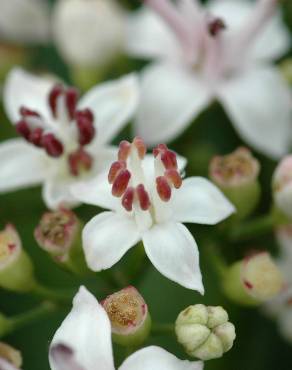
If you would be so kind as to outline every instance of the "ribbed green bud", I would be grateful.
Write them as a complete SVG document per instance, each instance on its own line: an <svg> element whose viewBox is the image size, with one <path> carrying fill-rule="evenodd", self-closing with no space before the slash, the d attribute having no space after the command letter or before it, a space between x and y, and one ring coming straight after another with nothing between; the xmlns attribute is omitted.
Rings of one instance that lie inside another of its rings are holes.
<svg viewBox="0 0 292 370"><path fill-rule="evenodd" d="M148 307L143 298L135 288L131 286L111 295L101 302L110 319L112 328L112 335L114 342L124 346L140 346L148 337L151 330L151 318L148 309Z"/></svg>
<svg viewBox="0 0 292 370"><path fill-rule="evenodd" d="M235 206L237 211L233 217L240 219L246 218L254 209L258 203L260 197L261 191L260 185L258 179L260 168L259 162L255 159L247 148L240 147L232 153L228 155L214 157L210 163L209 172L211 180L216 184Z"/></svg>
<svg viewBox="0 0 292 370"><path fill-rule="evenodd" d="M178 342L182 344L189 355L205 361L208 360L221 357L226 352L231 349L236 336L234 325L228 321L228 313L221 307L206 306L201 304L190 306L180 313L175 324L175 331L177 336Z"/></svg>

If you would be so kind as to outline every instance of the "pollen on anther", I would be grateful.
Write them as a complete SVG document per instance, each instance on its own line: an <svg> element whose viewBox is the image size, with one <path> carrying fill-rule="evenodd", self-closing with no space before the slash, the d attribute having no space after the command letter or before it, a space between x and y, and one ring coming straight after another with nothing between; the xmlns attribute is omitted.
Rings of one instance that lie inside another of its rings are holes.
<svg viewBox="0 0 292 370"><path fill-rule="evenodd" d="M119 172L114 181L112 188L112 195L117 196L115 197L120 197L123 195L127 188L131 177L131 173L126 169L124 169Z"/></svg>
<svg viewBox="0 0 292 370"><path fill-rule="evenodd" d="M135 192L133 187L128 187L125 192L122 198L122 206L128 211L132 211L134 199Z"/></svg>
<svg viewBox="0 0 292 370"><path fill-rule="evenodd" d="M170 200L171 196L171 188L165 176L161 176L156 178L156 188L159 196L161 200L166 202Z"/></svg>
<svg viewBox="0 0 292 370"><path fill-rule="evenodd" d="M143 184L140 184L136 187L136 191L139 202L141 209L145 211L149 209L151 204L148 192L146 190Z"/></svg>
<svg viewBox="0 0 292 370"><path fill-rule="evenodd" d="M108 180L110 184L114 184L113 183L117 176L120 170L126 169L126 162L122 160L120 160L115 162L111 165L108 176Z"/></svg>

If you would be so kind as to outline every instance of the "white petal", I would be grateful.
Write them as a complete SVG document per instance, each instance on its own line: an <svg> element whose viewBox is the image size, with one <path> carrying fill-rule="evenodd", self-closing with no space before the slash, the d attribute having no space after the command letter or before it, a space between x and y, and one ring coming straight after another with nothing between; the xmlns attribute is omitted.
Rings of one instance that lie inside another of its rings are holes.
<svg viewBox="0 0 292 370"><path fill-rule="evenodd" d="M46 180L43 187L43 198L48 208L53 209L57 209L61 206L68 208L72 208L76 206L80 203L72 194L71 188L75 181L70 178L64 178L56 176Z"/></svg>
<svg viewBox="0 0 292 370"><path fill-rule="evenodd" d="M90 108L94 114L95 118L95 123L97 130L98 139L99 143L110 142L115 136L125 125L131 118L135 111L138 103L139 93L138 81L135 74L130 74L120 79L99 85L91 89L80 101L79 108Z"/></svg>
<svg viewBox="0 0 292 370"><path fill-rule="evenodd" d="M278 158L288 151L291 135L292 112L291 95L290 91L288 87L278 71L271 67L259 67L247 70L242 74L229 79L221 88L219 95L224 106L239 133L245 141L258 150L272 157Z"/></svg>
<svg viewBox="0 0 292 370"><path fill-rule="evenodd" d="M65 370L86 370L81 366L79 365L75 358L75 354L73 350L69 347L63 344L58 344L50 348L50 355L51 361L56 369Z"/></svg>
<svg viewBox="0 0 292 370"><path fill-rule="evenodd" d="M186 127L207 105L209 101L209 96L204 86L194 73L176 66L167 64L155 64L145 69L142 75L141 92L141 99L137 115L135 131L139 135L148 143L153 145L162 142L168 141L177 137Z"/></svg>
<svg viewBox="0 0 292 370"><path fill-rule="evenodd" d="M181 55L182 49L178 40L174 34L164 21L153 11L144 7L129 17L128 21L127 40L127 48L129 53L135 56L143 58L169 58L178 59Z"/></svg>
<svg viewBox="0 0 292 370"><path fill-rule="evenodd" d="M26 42L24 43L46 42L49 38L49 11L48 2L45 0L1 0L0 27L1 38L11 42L21 43Z"/></svg>
<svg viewBox="0 0 292 370"><path fill-rule="evenodd" d="M180 360L170 353L163 349L155 346L151 346L142 349L136 352L126 359L119 369L120 370L203 370L203 363L200 361L192 362L185 360Z"/></svg>
<svg viewBox="0 0 292 370"><path fill-rule="evenodd" d="M30 109L35 110L47 119L50 117L49 106L47 102L49 92L55 83L51 80L37 77L19 68L14 68L8 75L4 86L3 95L4 106L7 114L12 123L16 123L20 119L19 111L22 106L24 106Z"/></svg>
<svg viewBox="0 0 292 370"><path fill-rule="evenodd" d="M135 223L133 219L126 215L112 212L103 212L91 219L84 227L82 236L83 240L83 246L87 263L90 268L95 271L98 271L109 268L119 261L125 253L139 241L140 237Z"/></svg>
<svg viewBox="0 0 292 370"><path fill-rule="evenodd" d="M143 241L146 253L153 264L163 275L187 288L196 290L203 294L204 290L202 283L202 279L199 264L199 255L196 243L193 237L185 226L179 223L174 223L169 222L161 224L157 224L143 234Z"/></svg>
<svg viewBox="0 0 292 370"><path fill-rule="evenodd" d="M194 223L214 225L230 216L231 214L235 212L235 208L216 186L206 179L201 177L192 177L184 180L181 188L174 192L172 207L174 210L174 219L183 223Z"/></svg>
<svg viewBox="0 0 292 370"><path fill-rule="evenodd" d="M121 199L113 196L111 190L112 185L109 184L108 179L108 173L104 172L93 179L89 181L80 182L72 186L71 191L75 198L87 204L95 205L106 209L115 210L121 209Z"/></svg>
<svg viewBox="0 0 292 370"><path fill-rule="evenodd" d="M0 370L19 370L21 369L17 368L9 362L2 358L0 358Z"/></svg>
<svg viewBox="0 0 292 370"><path fill-rule="evenodd" d="M279 13L274 16L271 19L263 30L259 34L256 38L250 50L249 56L255 60L271 59L275 59L279 57L288 50L290 43L289 34L287 30L285 29L284 24ZM227 27L223 34L227 37L233 36L244 27L248 27L248 22L252 12L255 10L255 3L244 0L225 0L217 1L216 0L210 2L208 7L211 13L215 16L223 19Z"/></svg>
<svg viewBox="0 0 292 370"><path fill-rule="evenodd" d="M41 151L28 144L22 139L12 139L0 144L0 193L8 191L17 190L29 186L39 184L45 179L46 170L45 157Z"/></svg>
<svg viewBox="0 0 292 370"><path fill-rule="evenodd" d="M72 349L75 355L75 359L80 366L84 367L84 370L91 370L96 368L98 363L98 370L114 370L113 358L111 340L111 327L110 322L106 313L102 307L97 301L95 297L82 286L73 301L73 307L70 313L65 319L55 334L51 344L51 348L57 345L62 344ZM53 370L65 370L59 366L50 355L50 364Z"/></svg>

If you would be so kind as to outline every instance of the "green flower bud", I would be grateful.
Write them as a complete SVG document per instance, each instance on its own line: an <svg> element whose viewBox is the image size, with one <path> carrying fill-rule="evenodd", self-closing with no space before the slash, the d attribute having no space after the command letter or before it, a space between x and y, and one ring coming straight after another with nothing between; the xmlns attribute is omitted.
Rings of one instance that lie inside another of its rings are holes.
<svg viewBox="0 0 292 370"><path fill-rule="evenodd" d="M9 224L5 228L4 230L0 232L0 286L5 289L20 292L26 292L31 290L35 284L33 265L29 257L23 249L20 238L14 226Z"/></svg>
<svg viewBox="0 0 292 370"><path fill-rule="evenodd" d="M75 214L71 210L61 209L57 211L48 212L43 215L38 226L36 228L34 234L36 241L41 248L50 254L53 259L61 266L77 274L84 274L89 273L85 260L82 248L81 236L82 224Z"/></svg>
<svg viewBox="0 0 292 370"><path fill-rule="evenodd" d="M278 165L274 173L273 178L273 185L272 183L274 200L276 205L281 212L290 219L292 218L292 171L291 173L292 167L292 155L288 155L282 159Z"/></svg>
<svg viewBox="0 0 292 370"><path fill-rule="evenodd" d="M22 366L22 357L21 352L15 349L6 343L0 342L0 359L6 360L7 361L12 364L12 365L18 369Z"/></svg>
<svg viewBox="0 0 292 370"><path fill-rule="evenodd" d="M206 306L201 304L195 304L197 305L190 306L180 313L175 324L175 331L177 336L178 342L182 344L189 355L205 361L208 360L221 357L226 352L232 348L236 336L234 325L228 321L228 313L221 307Z"/></svg>
<svg viewBox="0 0 292 370"><path fill-rule="evenodd" d="M258 305L276 296L283 289L283 278L279 269L268 252L260 252L247 257L243 260L237 262L230 266L226 272L223 282L223 288L227 296L232 300L243 305Z"/></svg>
<svg viewBox="0 0 292 370"><path fill-rule="evenodd" d="M113 340L120 345L129 346L139 346L146 340L149 335L151 328L151 320L147 305L143 298L135 288L130 286L122 290L109 296L102 303L102 304L110 319L112 327Z"/></svg>
<svg viewBox="0 0 292 370"><path fill-rule="evenodd" d="M261 191L258 179L260 168L260 164L252 155L250 151L246 148L240 147L231 154L223 156L217 156L212 159L209 169L210 178L222 191L230 200L235 205L237 212L233 217L240 219L246 218L255 208L259 200Z"/></svg>

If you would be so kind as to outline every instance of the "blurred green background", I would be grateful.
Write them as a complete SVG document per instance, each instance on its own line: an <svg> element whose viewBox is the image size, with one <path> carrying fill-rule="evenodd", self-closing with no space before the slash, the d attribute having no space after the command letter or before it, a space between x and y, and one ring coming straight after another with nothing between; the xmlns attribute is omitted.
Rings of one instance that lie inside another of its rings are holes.
<svg viewBox="0 0 292 370"><path fill-rule="evenodd" d="M260 309L249 309L238 307L225 299L220 289L220 283L212 265L208 251L204 246L205 237L216 232L215 228L190 226L200 248L201 265L206 294L203 298L196 292L187 290L171 282L158 273L147 260L139 278L132 282L142 294L148 304L154 321L167 323L174 322L179 312L187 306L198 302L213 305L221 305L227 309L230 315L230 321L236 325L237 338L233 349L218 360L205 362L205 370L292 370L292 346L282 339L274 322L262 314ZM87 280L81 280L63 271L52 262L46 254L37 247L33 237L33 231L45 209L41 196L40 188L35 188L0 196L0 229L8 222L14 223L21 235L25 249L29 252L35 264L36 273L40 281L49 286L76 290L80 284L85 284L100 299L104 298L102 279L99 274ZM208 160L215 154L228 153L243 143L239 140L221 107L215 102L171 147L189 159L187 175L207 175ZM22 351L24 359L24 370L49 370L47 355L49 343L54 333L70 308L68 306L42 321L26 327L3 339ZM30 48L29 52L31 69L52 72L63 78L66 82L70 83L69 71L52 44L47 47ZM20 313L39 304L40 300L32 296L11 293L0 290L0 311L8 315ZM226 258L231 261L243 256L245 250L248 246L276 250L275 242L272 234L258 239L247 240L244 244L222 245ZM257 211L259 213L266 211L270 203L270 180L275 163L254 152L262 163L261 180L264 189L262 201ZM187 357L173 336L152 336L146 344L158 344L181 358ZM124 61L104 79L112 78L135 69L141 69L144 63L132 60L127 62ZM0 137L1 141L14 136L16 132L8 121L2 109L0 115L1 124ZM135 250L127 254L114 270L126 270L129 265L135 264ZM78 214L86 223L96 212L96 207L82 206L77 209ZM288 0L285 5L285 20L292 28L292 2ZM125 355L125 349L115 346L116 366L121 362ZM139 1L121 1L126 7L135 7ZM128 127L119 137L131 138L131 131Z"/></svg>

